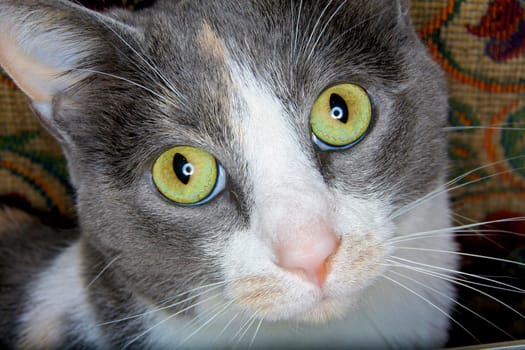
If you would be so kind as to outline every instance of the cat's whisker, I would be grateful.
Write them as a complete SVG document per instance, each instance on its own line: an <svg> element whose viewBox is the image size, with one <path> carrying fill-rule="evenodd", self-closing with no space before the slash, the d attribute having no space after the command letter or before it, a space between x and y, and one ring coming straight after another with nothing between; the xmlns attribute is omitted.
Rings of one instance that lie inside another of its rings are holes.
<svg viewBox="0 0 525 350"><path fill-rule="evenodd" d="M521 167L513 170L507 170L495 173L479 178L451 187L447 187L448 183L444 188L437 189L409 204L400 208L392 213L393 214L389 218L393 220L403 215L417 207L433 199L438 196L442 195L448 192L451 192L476 183L490 179L495 177L513 172L513 171L525 169L525 167ZM463 178L465 174L461 176Z"/></svg>
<svg viewBox="0 0 525 350"><path fill-rule="evenodd" d="M205 284L175 295L169 298L167 298L160 302L160 305L164 305L169 303L174 300L186 295L200 291L198 294L189 298L200 296L214 290L216 290L226 285L227 284L238 280L238 278L233 278L231 279L226 279L221 281ZM174 307L174 303L165 307L167 308ZM181 304L178 301L176 305Z"/></svg>
<svg viewBox="0 0 525 350"><path fill-rule="evenodd" d="M241 342L244 337L256 318L256 312L252 314L251 314L243 324L232 338L233 339L237 339L235 343L234 348L235 348L240 345Z"/></svg>
<svg viewBox="0 0 525 350"><path fill-rule="evenodd" d="M225 312L234 302L233 300L223 305L219 305L220 310L216 311L217 308L214 308L214 312L213 310L214 315L208 318L208 320L201 325L191 333L182 340L181 345L183 345L192 337L212 322L219 316Z"/></svg>
<svg viewBox="0 0 525 350"><path fill-rule="evenodd" d="M242 340L246 335L248 331L253 325L257 319L258 313L259 315L258 311L255 311L248 319L243 326L238 330L243 330L236 342L235 346L233 347L237 347L240 344ZM233 338L237 337L237 334L233 337Z"/></svg>
<svg viewBox="0 0 525 350"><path fill-rule="evenodd" d="M479 220L475 220L466 216L460 214L455 212L451 212L453 219L454 222L457 223L457 226L460 226L472 224L479 222ZM499 230L491 230L494 232L499 232L512 233L518 235L523 235L522 233L509 231ZM491 231L490 229L484 230L474 229L470 229L470 231L475 232L482 232L487 231L487 232ZM510 217L511 221L517 217Z"/></svg>
<svg viewBox="0 0 525 350"><path fill-rule="evenodd" d="M206 293L205 291L204 293L192 296L173 304L166 306L147 311L142 313L136 314L115 320L107 321L97 324L97 326L104 326L127 321L134 319L139 318L145 317L151 314L157 313L161 311L169 309L189 301L197 298L202 295Z"/></svg>
<svg viewBox="0 0 525 350"><path fill-rule="evenodd" d="M499 249L504 249L504 247L501 243L491 237L496 236L501 236L501 237L505 235L517 237L525 237L525 233L518 232L507 230L493 228L489 225L487 229L468 229L471 231L478 234L478 236L483 238L495 246L501 248ZM452 214L458 224L459 225L463 225L467 223L459 221L461 220L465 220L469 223L475 223L478 221L453 212Z"/></svg>
<svg viewBox="0 0 525 350"><path fill-rule="evenodd" d="M258 324L250 341L249 346L248 348L250 349L253 345L256 338L261 328L264 318L264 314L262 318L261 316Z"/></svg>
<svg viewBox="0 0 525 350"><path fill-rule="evenodd" d="M512 335L485 317L463 304L451 297L443 293L436 289L431 287L427 284L422 283L413 278L410 277L402 273L393 270L388 273L393 273L412 282L429 290L453 302L460 307L466 310L482 320L501 332L511 339L516 339Z"/></svg>
<svg viewBox="0 0 525 350"><path fill-rule="evenodd" d="M120 256L117 256L114 258L108 263L105 266L90 282L86 285L86 289L89 289L104 273L112 264L120 258Z"/></svg>
<svg viewBox="0 0 525 350"><path fill-rule="evenodd" d="M231 347L234 348L238 345L241 339L237 339L237 340L235 343L235 345L233 345L233 342L241 333L248 323L249 323L253 316L253 314L243 321L242 326L240 326L235 334L231 337L230 342L232 345ZM244 317L245 317L245 315L241 315Z"/></svg>
<svg viewBox="0 0 525 350"><path fill-rule="evenodd" d="M314 26L311 31L307 41L305 45L302 46L302 53L304 54L309 47L312 39L320 23L324 16L324 15L334 0L330 0L325 6L324 8L317 19L317 20ZM299 57L298 55L296 58L296 64L298 63Z"/></svg>
<svg viewBox="0 0 525 350"><path fill-rule="evenodd" d="M452 211L451 214L453 221L453 222L458 224L459 225L464 225L468 223L474 223L478 221L470 218L460 214Z"/></svg>
<svg viewBox="0 0 525 350"><path fill-rule="evenodd" d="M512 217L514 218L509 218L494 220L478 222L470 224L459 226L448 227L426 231L419 232L397 236L387 239L386 242L393 243L404 241L406 241L410 238L419 237L427 237L436 234L458 232L464 232L464 230L468 230L476 227L493 224L513 222L520 222L525 221L525 217ZM512 233L520 236L523 234L516 233ZM494 230L489 230L490 232L494 232Z"/></svg>
<svg viewBox="0 0 525 350"><path fill-rule="evenodd" d="M481 237L495 246L504 249L504 247L498 242L491 237L495 236L511 235L514 236L521 237L525 236L525 234L506 230L494 229L477 229L472 228L467 230L473 233L478 237ZM470 223L474 223L477 221L472 219L456 213L452 213L453 218L453 222L459 226L464 225L468 222Z"/></svg>
<svg viewBox="0 0 525 350"><path fill-rule="evenodd" d="M486 125L449 125L448 127L460 127L467 126L465 127L476 126L488 126L505 127L512 126L525 127L525 122L520 122L515 120L511 123L502 122L500 123L493 123Z"/></svg>
<svg viewBox="0 0 525 350"><path fill-rule="evenodd" d="M471 218L464 215L460 214L456 212L451 212L452 216L456 217L463 220L471 222L475 222L478 221Z"/></svg>
<svg viewBox="0 0 525 350"><path fill-rule="evenodd" d="M233 322L241 313L241 311L238 311L226 324L219 333L215 336L214 340L217 341L226 331Z"/></svg>
<svg viewBox="0 0 525 350"><path fill-rule="evenodd" d="M394 237L388 240L388 242L393 242L397 243L414 241L419 239L440 238L445 236L464 237L482 237L487 238L495 236L499 237L507 235L521 237L525 236L523 233L505 230L487 229L482 230L478 229L455 229L453 225L452 227L448 227L437 230L435 230L424 232L419 232L407 235L406 236ZM489 241L496 244L493 240Z"/></svg>
<svg viewBox="0 0 525 350"><path fill-rule="evenodd" d="M525 131L525 128L520 127L500 126L453 126L449 127L446 127L442 130L454 132L456 131L471 130L480 130L478 129L487 130L495 130L516 131Z"/></svg>
<svg viewBox="0 0 525 350"><path fill-rule="evenodd" d="M73 68L70 70L87 73L97 74L105 76L124 81L132 85L140 88L148 92L162 100L168 104L174 106L176 106L175 102L160 94L145 86L144 85L123 77L113 74L86 68Z"/></svg>
<svg viewBox="0 0 525 350"><path fill-rule="evenodd" d="M290 38L288 58L288 62L292 62L294 55L294 43L293 39L295 25L295 21L294 8L295 2L291 0L290 5L290 22L291 20L290 29L290 33L292 33L293 34ZM290 69L288 78L291 82L292 80L292 72Z"/></svg>
<svg viewBox="0 0 525 350"><path fill-rule="evenodd" d="M465 276L489 282L504 287L498 287L493 285L480 283L463 279L461 281L486 287L494 289L504 290L510 292L524 294L525 290L522 289L515 286L486 277L468 273L457 270L448 269L443 267L435 266L399 257L395 256L390 257L397 262L401 261L401 262L415 265L429 268L434 270L438 270L452 273L455 275ZM459 278L453 277L449 277L451 278L460 280Z"/></svg>
<svg viewBox="0 0 525 350"><path fill-rule="evenodd" d="M297 57L297 45L298 41L299 27L301 19L302 13L303 4L303 0L300 0L298 12L298 17L296 23L294 32L293 45L292 58L295 57Z"/></svg>
<svg viewBox="0 0 525 350"><path fill-rule="evenodd" d="M446 316L449 319L459 327L462 329L478 342L480 343L480 340L471 332L447 312L419 293L399 282L394 279L383 274L382 277L388 280L406 290L427 303L439 312Z"/></svg>
<svg viewBox="0 0 525 350"><path fill-rule="evenodd" d="M362 26L368 22L373 20L384 15L386 12L386 10L382 11L380 11L366 18L362 21L355 24L351 27L347 29L336 37L331 39L332 45L336 44L345 36L349 33L353 31L358 27Z"/></svg>
<svg viewBox="0 0 525 350"><path fill-rule="evenodd" d="M464 225L468 223L475 223L478 221L455 212L451 212L452 218L453 218L453 222L456 223L461 226L462 225Z"/></svg>
<svg viewBox="0 0 525 350"><path fill-rule="evenodd" d="M525 267L525 263L510 260L506 259L493 257L489 256L475 254L463 252L452 251L436 249L416 247L406 247L396 246L396 249L409 250L437 253L464 256L477 258L505 263L512 264L519 266Z"/></svg>
<svg viewBox="0 0 525 350"><path fill-rule="evenodd" d="M161 301L160 302L161 305L166 304L176 299L188 294L205 289L209 287L215 287L211 289L208 290L214 290L226 284L238 280L236 279L227 279L221 281L209 283L208 284L200 285L199 286L176 295L165 299ZM195 273L198 274L199 272Z"/></svg>
<svg viewBox="0 0 525 350"><path fill-rule="evenodd" d="M221 284L216 285L195 295L192 295L184 299L171 304L141 313L125 317L120 319L99 323L98 326L108 325L111 324L118 323L126 321L137 318L144 317L148 315L172 308L192 300L198 298L203 295L219 288L227 282L221 282ZM193 292L204 288L206 287L199 287L192 290L181 293L171 299L175 299L185 295L193 293Z"/></svg>
<svg viewBox="0 0 525 350"><path fill-rule="evenodd" d="M345 0L341 2L341 3L334 11L330 17L328 19L318 35L317 38L313 44L309 54L308 55L305 61L309 62L312 56L315 52L317 46L320 40L326 31L327 28L334 18L340 11L347 2L347 0Z"/></svg>
<svg viewBox="0 0 525 350"><path fill-rule="evenodd" d="M457 183L470 175L481 170L482 170L499 165L509 163L507 162L525 158L525 155L518 155L516 156L510 157L497 161L488 163L475 168L468 171L463 174L456 177L456 178L449 180L446 184L445 182L445 187L448 187L456 183ZM493 177L491 176L487 176L480 179L487 179ZM500 173L503 174L507 172L505 172Z"/></svg>
<svg viewBox="0 0 525 350"><path fill-rule="evenodd" d="M480 234L477 236L492 236L496 235L503 234L511 235L519 237L524 237L525 233L518 232L493 228L489 226L494 222L487 222L489 221L482 223L482 226L488 225L488 229L468 229L469 232L478 233ZM459 224L455 227L459 227L463 225L468 225L458 220L460 219L464 220L473 224L478 223L478 220L475 220L454 212L451 214L455 217L460 218L458 219L453 219ZM508 218L504 218L495 223L505 223L506 221L510 222L523 221L518 217L510 217ZM499 244L491 240L490 241L495 244ZM486 234L488 233L495 233L493 234ZM461 232L460 230L456 232ZM525 217L522 218L525 220Z"/></svg>
<svg viewBox="0 0 525 350"><path fill-rule="evenodd" d="M479 229L473 230L469 229L463 230L455 230L454 227L442 229L442 232L427 232L411 234L412 237L404 237L406 236L399 237L394 241L397 243L404 242L408 242L416 240L423 239L440 238L444 236L459 237L459 238L468 237L481 237L489 239L489 238L494 236L498 237L506 235L511 235L519 237L525 237L525 234L517 232L505 230L492 230L494 229L478 230ZM489 241L496 244L497 242L491 240Z"/></svg>
<svg viewBox="0 0 525 350"><path fill-rule="evenodd" d="M169 304L170 302L183 296L197 292L199 292L196 296L202 295L209 292L217 289L222 287L228 283L232 281L228 280L222 280L224 281L220 281L207 284L199 286L184 292L179 293L174 296L167 298L160 302L161 305ZM173 305L172 303L171 305L167 306L167 308L174 306Z"/></svg>
<svg viewBox="0 0 525 350"><path fill-rule="evenodd" d="M514 308L495 297L490 294L483 291L478 288L472 287L472 286L453 279L451 277L421 268L416 267L402 264L399 264L398 267L401 267L430 276L444 280L463 287L467 288L487 297L508 309L522 318L525 318L525 315L524 315Z"/></svg>
<svg viewBox="0 0 525 350"><path fill-rule="evenodd" d="M446 274L437 272L432 270L434 277L439 277L446 278L447 281L451 281L464 283L470 286L476 286L496 290L513 293L524 294L523 292L514 290L514 289L502 287L498 287L490 284L477 282L472 281L465 278L456 277L450 276ZM485 276L477 276L477 278L481 278ZM510 283L509 286L514 287ZM429 272L430 270L425 270Z"/></svg>
<svg viewBox="0 0 525 350"><path fill-rule="evenodd" d="M186 330L190 331L189 330L197 326L199 323L213 315L227 303L216 303L218 304L214 306L209 308L210 309L206 308L204 310L200 311L186 324L179 330L181 334L186 332Z"/></svg>
<svg viewBox="0 0 525 350"><path fill-rule="evenodd" d="M127 47L143 62L163 81L171 92L175 94L182 102L187 102L183 95L176 89L172 82L167 79L162 73L159 68L155 66L142 54L136 49L119 33L105 21L111 20L113 25L117 25L121 27L125 27L125 31L132 31L137 32L135 28L131 26L127 26L120 22L113 20L109 17L99 18L95 17L102 26L109 30ZM80 6L84 5L77 0L72 1ZM144 67L138 66L140 70ZM156 81L152 80L156 83ZM148 76L150 75L146 74Z"/></svg>
<svg viewBox="0 0 525 350"><path fill-rule="evenodd" d="M503 124L474 125L452 125L441 128L446 131L453 131L474 130L508 130L525 131L525 128L520 125L512 124Z"/></svg>
<svg viewBox="0 0 525 350"><path fill-rule="evenodd" d="M227 281L219 281L210 283L206 280L201 280L195 279L195 276L201 276L203 275L202 271L198 270L185 276L184 277L181 283L183 285L195 285L199 286L192 289L182 292L174 296L169 297L162 300L157 303L162 306L169 303L175 299L187 294L210 287L222 284ZM170 285L173 281L173 277L171 277L160 283L162 285L166 283ZM167 288L171 288L169 285Z"/></svg>
<svg viewBox="0 0 525 350"><path fill-rule="evenodd" d="M100 23L109 30L127 47L144 63L159 77L173 94L182 102L188 102L185 98L175 87L172 82L165 77L162 73L159 68L155 66L142 54L136 49L126 40L117 31L107 24L104 20L100 20Z"/></svg>
<svg viewBox="0 0 525 350"><path fill-rule="evenodd" d="M126 349L134 343L152 331L156 328L174 318L179 315L208 301L221 296L221 293L217 293L210 297L204 299L200 301L182 309L166 317L162 320L156 323L152 326L147 329L136 336L124 345L122 349Z"/></svg>
<svg viewBox="0 0 525 350"><path fill-rule="evenodd" d="M512 157L499 161L490 163L473 169L445 183L444 188L439 188L400 208L395 211L390 215L390 219L392 220L412 210L422 204L442 194L456 190L491 178L512 172L512 170L508 170L488 175L477 179L471 180L460 185L452 186L472 174L478 171L513 160L525 158L525 154L520 156Z"/></svg>

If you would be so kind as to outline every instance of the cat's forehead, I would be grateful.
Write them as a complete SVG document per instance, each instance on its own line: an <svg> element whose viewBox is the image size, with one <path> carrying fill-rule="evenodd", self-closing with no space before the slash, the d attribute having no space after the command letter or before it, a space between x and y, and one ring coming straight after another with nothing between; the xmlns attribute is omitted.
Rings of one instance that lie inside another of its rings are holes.
<svg viewBox="0 0 525 350"><path fill-rule="evenodd" d="M143 24L145 46L149 46L152 55L158 55L157 59L164 60L164 69L177 71L189 90L193 85L184 78L195 76L184 74L184 70L193 74L205 73L208 79L195 80L193 86L225 77L218 74L217 67L227 59L243 59L256 74L262 74L277 80L281 84L301 83L305 84L326 76L326 80L359 74L398 80L402 71L398 49L405 39L406 34L399 22L392 1L267 1L203 1L161 2L160 6Z"/></svg>
<svg viewBox="0 0 525 350"><path fill-rule="evenodd" d="M233 172L248 162L241 144L247 133L240 126L253 108L247 98L254 96L253 91L262 92L275 106L268 106L268 110L279 110L281 115L272 117L283 118L281 125L290 129L302 152L315 159L315 153L311 143L308 118L313 102L326 87L344 81L361 85L366 89L378 89L388 86L395 87L406 77L406 68L401 48L407 34L394 15L394 9L389 2L378 1L241 1L202 1L160 2L158 8L138 13L130 18L142 31L139 46L142 57L132 57L130 67L135 70L131 78L154 91L153 95L137 86L132 87L145 97L131 99L125 119L119 117L112 128L111 144L103 147L112 150L117 143L126 153L115 167L115 176L136 173L135 169L167 148L176 145L190 145L201 147L218 157ZM253 89L250 94L245 91L246 85ZM238 178L245 177L240 169ZM260 143L272 143L271 138ZM105 136L99 143L108 142ZM122 105L114 107L122 110Z"/></svg>
<svg viewBox="0 0 525 350"><path fill-rule="evenodd" d="M240 65L251 72L252 76L266 84L285 105L299 114L308 113L308 105L328 85L343 81L350 81L367 86L376 86L402 80L405 73L397 47L383 37L394 37L401 32L395 28L397 21L392 19L393 8L377 5L383 1L324 1L314 2L298 1L186 2L166 2L160 3L160 10L148 16L144 26L144 44L157 63L159 69L183 99L179 99L179 106L185 113L177 113L176 121L192 126L198 125L206 119L217 121L217 116L230 114L225 105L229 105L232 97L232 76L235 67ZM175 91L164 91L169 94Z"/></svg>

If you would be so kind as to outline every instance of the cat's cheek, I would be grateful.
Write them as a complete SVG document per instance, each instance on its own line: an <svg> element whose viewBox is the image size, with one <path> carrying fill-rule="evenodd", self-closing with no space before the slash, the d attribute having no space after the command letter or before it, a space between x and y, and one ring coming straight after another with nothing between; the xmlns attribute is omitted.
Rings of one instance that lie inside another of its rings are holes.
<svg viewBox="0 0 525 350"><path fill-rule="evenodd" d="M362 236L348 236L343 238L342 242L337 254L333 257L330 267L330 273L327 280L324 292L327 298L348 298L355 299L358 293L372 284L382 273L385 269L384 258L389 255L390 248L371 234L366 234Z"/></svg>
<svg viewBox="0 0 525 350"><path fill-rule="evenodd" d="M327 278L325 292L328 297L344 298L349 297L356 299L359 292L371 285L385 270L385 260L393 251L392 246L386 242L395 235L397 227L389 218L388 213L394 210L384 201L369 199L365 200L359 199L334 190L332 192L336 210L334 211L331 219L334 229L341 234L341 243L339 249L330 262L330 273Z"/></svg>
<svg viewBox="0 0 525 350"><path fill-rule="evenodd" d="M395 209L389 205L387 200L374 199L372 194L367 195L371 198L366 199L362 199L346 194L344 190L335 188L331 192L335 210L330 213L330 220L335 230L343 236L360 237L359 239L371 238L377 241L383 241L392 237L396 231L396 225L389 218L389 214Z"/></svg>

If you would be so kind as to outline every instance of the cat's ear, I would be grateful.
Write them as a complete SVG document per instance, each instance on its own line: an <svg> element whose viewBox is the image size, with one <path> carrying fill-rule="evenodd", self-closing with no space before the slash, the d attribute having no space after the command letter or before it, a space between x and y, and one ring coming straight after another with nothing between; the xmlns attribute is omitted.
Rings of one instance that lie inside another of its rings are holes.
<svg viewBox="0 0 525 350"><path fill-rule="evenodd" d="M0 65L29 98L45 124L53 124L52 104L54 97L89 75L90 68L96 67L96 61L101 53L111 49L107 41L108 33L124 30L125 25L101 14L64 0L47 1L43 0L0 0Z"/></svg>

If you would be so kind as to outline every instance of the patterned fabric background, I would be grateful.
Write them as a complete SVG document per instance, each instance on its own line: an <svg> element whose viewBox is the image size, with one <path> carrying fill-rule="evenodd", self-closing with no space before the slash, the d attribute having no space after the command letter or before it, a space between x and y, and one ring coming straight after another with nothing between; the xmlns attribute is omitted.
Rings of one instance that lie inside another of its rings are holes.
<svg viewBox="0 0 525 350"><path fill-rule="evenodd" d="M457 226L525 215L525 158L519 158L525 151L525 2L521 0L412 0L412 18L419 34L434 58L448 74L450 89L450 180L466 174L452 186L462 185L451 192ZM19 207L42 216L47 221L63 226L71 225L74 221L73 203L74 193L68 182L65 164L58 146L48 134L40 127L28 108L24 97L5 74L0 71L0 203ZM459 300L465 307L458 306L454 317L461 326L454 323L450 345L463 345L525 338L525 318L518 313L525 313L525 298L520 294L489 289L480 292L467 288L461 288ZM525 223L518 221L502 221L498 223L478 227L467 235L458 234L458 240L465 254L476 254L525 262L525 237ZM525 267L467 255L463 259L463 271L498 279L525 289ZM110 0L96 1L84 0L85 5L98 9L117 3L133 9L147 5L153 1ZM462 327L466 328L476 336L471 336ZM466 311L465 306L472 309L475 313Z"/></svg>
<svg viewBox="0 0 525 350"><path fill-rule="evenodd" d="M518 157L525 154L525 2L517 0L441 0L425 1L413 1L413 19L419 34L434 58L448 74L450 90L450 179L467 174L458 184L465 185L452 191L455 223L460 226L476 222L497 220L525 215L525 158ZM485 289L481 292L468 288L461 288L459 301L498 326L500 330L488 322L458 306L454 318L477 337L481 343L525 338L525 318L517 313L525 312L525 298L520 294ZM525 237L525 222L504 222L479 227L463 236L456 237L465 254L476 254L525 262ZM465 255L463 259L463 271L493 278L521 288L525 287L525 269L521 266ZM457 325L453 329L451 344L457 345L479 342ZM496 302L489 294L508 305ZM476 232L484 234L471 235Z"/></svg>

